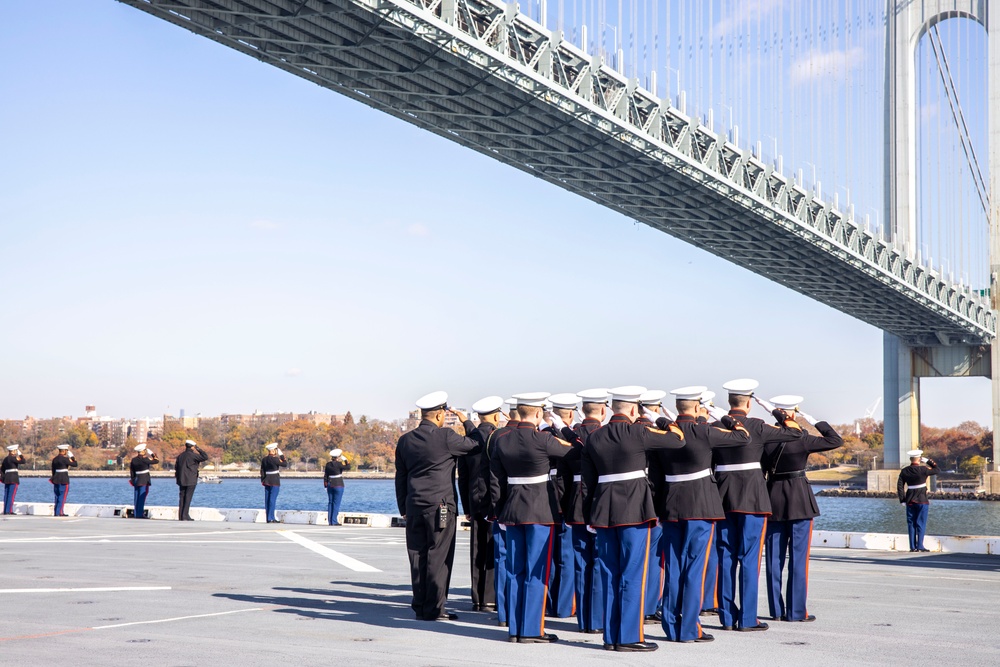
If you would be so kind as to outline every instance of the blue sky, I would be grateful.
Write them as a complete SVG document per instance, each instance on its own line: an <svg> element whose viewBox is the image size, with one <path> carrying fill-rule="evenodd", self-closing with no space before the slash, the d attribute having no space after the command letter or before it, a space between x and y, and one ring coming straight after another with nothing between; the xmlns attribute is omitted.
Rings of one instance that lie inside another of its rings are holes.
<svg viewBox="0 0 1000 667"><path fill-rule="evenodd" d="M102 414L126 416L291 410L350 411L388 419L402 417L421 393L445 388L459 406L484 396L534 390L564 391L632 383L665 389L755 376L763 394L803 393L806 411L838 423L858 417L882 394L882 332L642 225L409 125L111 0L47 3L7 0L0 29L0 287L5 315L0 336L0 417L79 415L89 403ZM936 426L989 418L989 382L975 379L924 382L924 422Z"/></svg>

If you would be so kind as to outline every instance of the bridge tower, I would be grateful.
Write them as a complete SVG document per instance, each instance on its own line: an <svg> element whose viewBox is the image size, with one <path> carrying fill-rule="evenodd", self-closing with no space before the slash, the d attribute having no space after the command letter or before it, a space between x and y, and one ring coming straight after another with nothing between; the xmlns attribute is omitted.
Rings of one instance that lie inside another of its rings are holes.
<svg viewBox="0 0 1000 667"><path fill-rule="evenodd" d="M952 18L965 18L977 21L988 31L988 115L990 190L990 246L991 304L995 314L1000 308L1000 233L997 228L1000 223L1000 11L989 12L989 0L887 0L884 175L885 218L896 241L911 260L917 259L916 166L916 51L919 40L937 23ZM993 462L1000 458L1000 350L990 354L990 348L965 344L938 333L936 341L910 341L884 333L884 462L886 468L900 468L908 463L905 452L920 445L920 377L986 376L992 378ZM895 473L887 469L887 475L873 475L869 485L881 489L892 475L891 489L895 487Z"/></svg>

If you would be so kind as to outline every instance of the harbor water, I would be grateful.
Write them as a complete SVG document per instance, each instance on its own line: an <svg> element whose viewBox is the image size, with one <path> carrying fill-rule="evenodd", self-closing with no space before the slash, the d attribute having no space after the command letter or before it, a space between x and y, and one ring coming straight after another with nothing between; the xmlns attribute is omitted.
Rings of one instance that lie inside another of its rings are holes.
<svg viewBox="0 0 1000 667"><path fill-rule="evenodd" d="M813 524L816 530L906 534L905 512L902 505L892 498L847 498L818 496L817 500L822 514ZM927 534L938 535L1000 535L1000 503L958 500L932 501ZM199 484L194 495L193 506L223 508L257 508L263 506L263 488L256 479L225 479L221 484ZM397 515L393 480L347 479L341 511ZM71 480L68 503L132 505L132 488L125 478L78 478ZM278 499L278 509L326 511L327 495L320 479L284 479ZM45 478L23 478L16 497L18 502L53 502L52 487ZM176 505L177 488L171 479L155 479L146 505Z"/></svg>

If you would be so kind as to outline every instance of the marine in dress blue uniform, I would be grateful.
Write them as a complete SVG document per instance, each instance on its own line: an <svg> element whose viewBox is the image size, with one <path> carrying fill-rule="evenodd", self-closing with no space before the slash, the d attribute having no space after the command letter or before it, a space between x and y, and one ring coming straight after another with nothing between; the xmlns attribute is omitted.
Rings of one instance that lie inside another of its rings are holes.
<svg viewBox="0 0 1000 667"><path fill-rule="evenodd" d="M265 446L267 453L262 459L260 469L260 480L265 492L265 511L267 523L279 523L275 516L277 498L280 491L280 468L287 467L288 463L277 443L270 443Z"/></svg>
<svg viewBox="0 0 1000 667"><path fill-rule="evenodd" d="M18 444L7 445L7 454L0 465L0 479L2 479L4 486L4 497L3 514L8 515L14 514L14 504L19 483L19 474L18 469L20 465L25 463L25 457L20 453Z"/></svg>
<svg viewBox="0 0 1000 667"><path fill-rule="evenodd" d="M622 651L651 651L657 649L657 644L645 641L644 630L647 569L651 532L656 516L651 490L646 474L647 452L680 449L684 444L680 431L670 425L658 430L633 423L639 416L638 402L646 387L625 386L610 389L613 415L608 424L591 433L583 450L582 473L587 492L584 510L588 523L596 532L596 542L605 592L604 649Z"/></svg>
<svg viewBox="0 0 1000 667"><path fill-rule="evenodd" d="M769 445L765 449L765 465L767 469L767 481L772 513L766 530L765 547L766 576L769 612L774 620L793 621L813 621L816 617L808 613L806 603L808 588L808 563L813 519L820 514L816 500L805 476L808 454L836 449L843 444L843 440L827 422L815 420L804 412L799 414L816 428L820 438L807 433L797 440ZM802 399L798 396L785 395L772 398L769 404L763 404L766 409L781 408L793 418ZM786 594L782 597L782 575L787 560L788 566Z"/></svg>
<svg viewBox="0 0 1000 667"><path fill-rule="evenodd" d="M707 412L699 403L706 387L692 386L673 390L679 415L675 423L684 435L684 447L658 453L664 473L663 487L656 495L663 500L658 512L663 529L667 563L667 578L663 602L663 628L669 641L682 642L708 642L715 638L703 632L699 620L702 603L708 553L712 548L714 522L724 518L721 500L710 468L714 449L725 447L743 447L750 441L750 434L738 423L727 415L722 418L724 428L710 426L707 421ZM660 418L657 425L666 424L665 418Z"/></svg>
<svg viewBox="0 0 1000 667"><path fill-rule="evenodd" d="M761 463L766 446L796 440L802 436L802 429L779 408L773 414L779 425L774 425L749 415L753 393L760 383L751 379L740 379L724 383L723 388L728 392L729 416L741 424L751 435L751 441L741 448L720 448L713 451L713 467L726 518L716 523L716 551L718 555L718 614L724 630L757 631L767 630L769 626L758 619L758 593L763 540L766 521L772 510ZM737 588L739 592L739 601L737 605Z"/></svg>
<svg viewBox="0 0 1000 667"><path fill-rule="evenodd" d="M545 633L544 618L548 572L552 555L552 532L560 514L554 487L549 474L550 459L563 457L572 452L568 442L560 440L550 433L538 431L547 392L515 394L517 402L518 424L497 437L491 461L491 488L499 493L493 504L499 507L497 518L505 527L508 576L508 638L510 642L529 643L544 643L558 641L554 634Z"/></svg>
<svg viewBox="0 0 1000 667"><path fill-rule="evenodd" d="M324 483L328 496L328 526L341 526L338 520L341 503L345 490L343 472L351 467L340 448L336 448L329 451L331 459L324 467Z"/></svg>
<svg viewBox="0 0 1000 667"><path fill-rule="evenodd" d="M484 479L481 474L486 445L491 435L499 425L500 409L505 401L499 396L490 396L473 403L472 410L479 415L479 424L469 435L478 445L476 450L458 460L459 493L465 514L470 523L470 549L471 595L473 611L488 611L496 606L494 539L488 498L488 478Z"/></svg>
<svg viewBox="0 0 1000 667"><path fill-rule="evenodd" d="M68 493L69 481L69 468L78 466L78 463L70 450L68 443L57 446L57 455L51 460L51 474L50 481L53 485L55 503L54 516L65 516L65 504Z"/></svg>
<svg viewBox="0 0 1000 667"><path fill-rule="evenodd" d="M411 605L419 621L455 620L458 615L445 611L455 552L456 515L458 503L455 478L457 460L475 449L478 444L471 438L460 436L452 428L443 428L446 412L454 412L462 422L467 434L476 428L462 413L448 408L446 392L438 391L420 398L415 404L421 411L421 422L416 428L402 435L397 443L395 455L395 487L398 510L406 518L406 541L413 595Z"/></svg>
<svg viewBox="0 0 1000 667"><path fill-rule="evenodd" d="M547 604L548 615L561 618L574 616L576 603L575 558L573 546L572 527L566 523L563 514L563 500L568 490L564 474L560 474L560 466L565 466L566 457L551 461L550 474L555 490L560 513L553 531L553 557L551 562ZM579 399L575 393L562 393L550 396L551 412L561 420L560 429L550 424L546 429L558 438L567 439L561 430L574 422Z"/></svg>
<svg viewBox="0 0 1000 667"><path fill-rule="evenodd" d="M144 443L134 447L136 454L130 462L130 483L133 488L134 504L133 518L140 519L145 518L145 505L151 485L150 466L160 462L155 453L150 451Z"/></svg>
<svg viewBox="0 0 1000 667"><path fill-rule="evenodd" d="M499 508L496 504L500 496L498 483L491 476L490 468L492 457L496 450L495 446L498 436L517 426L516 399L508 398L504 404L509 405L506 424L494 430L488 437L484 447L484 456L481 461L480 475L487 492L486 504L489 521L492 529L494 565L494 577L497 617L498 626L507 627L509 608L508 602L509 578L506 555L506 541L503 525L496 519Z"/></svg>
<svg viewBox="0 0 1000 667"><path fill-rule="evenodd" d="M659 623L662 619L661 607L665 575L665 563L662 536L662 528L658 520L651 527L648 557L646 590L644 608L646 623ZM666 392L661 390L650 390L640 395L640 406L643 412L635 423L650 427L656 427L653 418L658 418ZM647 477L652 493L656 488L654 480L661 479L664 474L660 466L659 458L650 452L647 456ZM656 498L654 494L654 508L656 503Z"/></svg>
<svg viewBox="0 0 1000 667"><path fill-rule="evenodd" d="M576 614L580 632L594 634L603 632L605 593L596 551L595 533L588 530L584 513L584 503L587 493L582 476L582 459L577 456L563 458L559 467L565 491L562 503L564 521L571 529L574 558L574 576L576 588ZM601 427L607 416L609 395L606 389L587 389L576 394L582 401L583 421L572 426L566 438L576 448L583 448L591 434Z"/></svg>
<svg viewBox="0 0 1000 667"><path fill-rule="evenodd" d="M923 452L919 449L910 451L906 454L910 460L910 465L901 469L897 484L897 493L899 502L905 504L906 508L908 534L910 552L925 552L930 551L924 547L923 539L926 532L929 504L927 484L928 478L938 474L938 469L936 464L932 459L922 458Z"/></svg>

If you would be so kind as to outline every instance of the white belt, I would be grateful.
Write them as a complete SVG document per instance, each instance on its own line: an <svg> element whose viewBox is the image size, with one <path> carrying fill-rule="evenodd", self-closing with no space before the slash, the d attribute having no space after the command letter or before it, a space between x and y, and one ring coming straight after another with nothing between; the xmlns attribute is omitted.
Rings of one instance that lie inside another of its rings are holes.
<svg viewBox="0 0 1000 667"><path fill-rule="evenodd" d="M331 475L327 478L329 479L342 478L343 475L341 474L337 474L339 475Z"/></svg>
<svg viewBox="0 0 1000 667"><path fill-rule="evenodd" d="M270 471L266 471L264 475L277 474L281 471L277 470L274 470Z"/></svg>
<svg viewBox="0 0 1000 667"><path fill-rule="evenodd" d="M739 471L760 469L760 462L750 462L752 463L732 464L724 464L716 466L716 472L722 472Z"/></svg>
<svg viewBox="0 0 1000 667"><path fill-rule="evenodd" d="M54 470L53 473L67 473L70 471L67 469L56 469L58 470Z"/></svg>
<svg viewBox="0 0 1000 667"><path fill-rule="evenodd" d="M582 480L582 475L574 475L573 477L573 481L576 482L581 482Z"/></svg>
<svg viewBox="0 0 1000 667"><path fill-rule="evenodd" d="M926 483L922 483L924 484L914 485L907 485L908 489L911 490L915 489L924 488L927 486Z"/></svg>
<svg viewBox="0 0 1000 667"><path fill-rule="evenodd" d="M598 476L598 482L599 484L636 479L647 476L645 470L638 470L624 473L620 473Z"/></svg>
<svg viewBox="0 0 1000 667"><path fill-rule="evenodd" d="M515 485L523 485L543 483L549 481L549 475L547 474L530 477L508 477L508 484Z"/></svg>
<svg viewBox="0 0 1000 667"><path fill-rule="evenodd" d="M676 475L665 475L665 481L671 483L691 481L710 476L711 474L711 469L705 469L700 471L692 473Z"/></svg>
<svg viewBox="0 0 1000 667"><path fill-rule="evenodd" d="M16 468L8 468L4 473L4 474L8 474L12 472L16 472L19 470Z"/></svg>
<svg viewBox="0 0 1000 667"><path fill-rule="evenodd" d="M555 468L551 468L549 472L549 477L554 477L558 475L558 470Z"/></svg>

